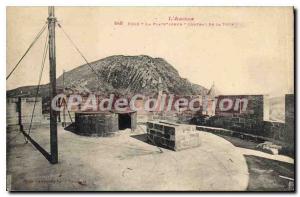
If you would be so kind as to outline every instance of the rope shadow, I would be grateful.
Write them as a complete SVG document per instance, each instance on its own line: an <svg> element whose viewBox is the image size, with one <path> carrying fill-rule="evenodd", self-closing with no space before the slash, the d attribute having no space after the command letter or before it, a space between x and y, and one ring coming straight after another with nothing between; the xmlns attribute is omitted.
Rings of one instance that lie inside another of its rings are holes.
<svg viewBox="0 0 300 197"><path fill-rule="evenodd" d="M23 130L20 131L23 133L23 134L31 143L46 159L51 163L52 162L51 159L51 155L42 147L35 141Z"/></svg>

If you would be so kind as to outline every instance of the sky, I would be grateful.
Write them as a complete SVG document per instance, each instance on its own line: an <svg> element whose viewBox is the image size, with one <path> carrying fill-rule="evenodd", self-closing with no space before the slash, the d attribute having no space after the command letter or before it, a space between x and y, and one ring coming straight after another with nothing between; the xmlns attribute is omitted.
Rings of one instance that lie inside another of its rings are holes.
<svg viewBox="0 0 300 197"><path fill-rule="evenodd" d="M275 96L294 92L293 48L293 7L214 7L78 7L55 7L55 13L58 21L90 62L113 55L144 55L163 58L177 69L181 77L186 78L190 81L208 88L214 83L217 89L223 94L269 94ZM48 13L47 7L7 7L7 43L6 47L7 57L6 76L10 72L23 54L37 33L45 23ZM44 33L13 74L7 81L6 89L11 89L26 85L37 85L42 59L43 46L48 32ZM57 77L61 75L64 70L68 71L85 63L81 57L72 46L60 29L56 28ZM49 83L49 65L47 60L42 78L42 83Z"/></svg>

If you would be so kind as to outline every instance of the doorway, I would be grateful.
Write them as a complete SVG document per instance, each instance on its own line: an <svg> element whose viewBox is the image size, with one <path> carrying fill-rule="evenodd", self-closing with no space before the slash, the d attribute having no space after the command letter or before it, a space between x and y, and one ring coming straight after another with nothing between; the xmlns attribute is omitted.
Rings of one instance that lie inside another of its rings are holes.
<svg viewBox="0 0 300 197"><path fill-rule="evenodd" d="M131 128L131 117L129 113L125 113L123 114L119 114L118 116L119 130L123 130L129 128Z"/></svg>

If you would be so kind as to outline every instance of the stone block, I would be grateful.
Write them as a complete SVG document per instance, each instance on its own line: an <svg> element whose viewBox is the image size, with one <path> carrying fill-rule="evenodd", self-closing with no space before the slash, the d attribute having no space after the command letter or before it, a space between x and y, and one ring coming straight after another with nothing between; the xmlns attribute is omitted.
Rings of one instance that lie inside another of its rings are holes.
<svg viewBox="0 0 300 197"><path fill-rule="evenodd" d="M274 144L271 142L266 142L258 144L256 148L257 148L257 149L270 154L277 155L278 155L279 151L283 148L281 146Z"/></svg>
<svg viewBox="0 0 300 197"><path fill-rule="evenodd" d="M147 128L148 132L147 134L149 139L153 137L150 135L154 135L154 139L153 142L157 145L165 147L176 151L180 150L199 146L200 144L199 134L197 130L195 125L178 124L165 121L152 121L147 123L147 127L150 124L154 129ZM155 130L155 132L151 131Z"/></svg>
<svg viewBox="0 0 300 197"><path fill-rule="evenodd" d="M147 122L147 128L151 129L152 127L153 129L153 123L149 122Z"/></svg>

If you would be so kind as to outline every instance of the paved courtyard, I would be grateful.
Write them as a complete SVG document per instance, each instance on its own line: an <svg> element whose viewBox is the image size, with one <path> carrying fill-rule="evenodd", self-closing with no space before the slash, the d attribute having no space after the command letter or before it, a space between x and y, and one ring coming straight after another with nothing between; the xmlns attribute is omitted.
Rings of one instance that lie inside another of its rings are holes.
<svg viewBox="0 0 300 197"><path fill-rule="evenodd" d="M146 191L153 190L157 191L162 190L190 190L194 191L239 190L246 190L248 186L249 178L247 163L245 158L239 149L226 140L218 136L204 132L200 132L201 146L197 148L189 149L176 152L166 149L156 147L146 142L144 133L138 132L132 132L128 130L121 131L118 136L104 138L96 137L86 137L77 135L60 127L58 128L59 158L59 163L55 165L51 165L39 151L30 143L24 145L24 138L21 133L14 131L7 134L7 162L8 187L12 190L48 190L55 191L78 190L82 191L91 190L99 190L103 191L112 190L120 191L125 190L135 191L140 190ZM46 150L49 150L49 128L43 127L32 131L31 137Z"/></svg>

